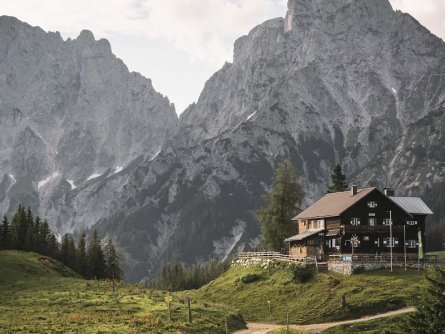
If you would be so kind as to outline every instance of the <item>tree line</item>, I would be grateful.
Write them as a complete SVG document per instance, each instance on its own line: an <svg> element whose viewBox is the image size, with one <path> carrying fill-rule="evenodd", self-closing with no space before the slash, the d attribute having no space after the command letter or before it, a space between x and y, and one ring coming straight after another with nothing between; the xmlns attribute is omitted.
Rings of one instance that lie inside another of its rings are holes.
<svg viewBox="0 0 445 334"><path fill-rule="evenodd" d="M154 279L147 283L148 287L159 290L176 291L195 289L197 289L208 283L229 269L230 265L230 261L221 262L217 260L213 260L205 265L195 264L189 267L179 263L172 265L166 266L160 271L158 273Z"/></svg>
<svg viewBox="0 0 445 334"><path fill-rule="evenodd" d="M4 215L0 228L0 250L11 250L30 251L54 258L58 260L84 277L88 279L106 279L121 280L123 274L121 268L119 255L115 248L110 237L104 247L101 244L97 231L94 231L91 240L87 247L86 236L83 231L78 240L77 245L71 235L65 234L60 243L50 229L47 220L41 220L39 216L34 217L30 208L26 209L20 204L10 223L6 215Z"/></svg>

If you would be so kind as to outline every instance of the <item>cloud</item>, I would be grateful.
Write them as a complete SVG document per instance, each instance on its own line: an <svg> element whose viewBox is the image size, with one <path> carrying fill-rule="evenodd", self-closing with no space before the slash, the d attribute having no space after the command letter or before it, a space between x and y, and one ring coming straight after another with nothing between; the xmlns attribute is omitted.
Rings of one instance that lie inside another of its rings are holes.
<svg viewBox="0 0 445 334"><path fill-rule="evenodd" d="M106 38L117 33L154 40L165 40L171 43L194 59L220 65L226 60L231 59L233 41L247 32L256 25L274 16L283 16L285 12L285 0L130 0L109 0L105 1L79 0L38 0L3 0L1 9L4 14L16 16L20 19L34 25L39 25L45 30L60 31L64 37L75 37L83 29L91 29L96 36Z"/></svg>
<svg viewBox="0 0 445 334"><path fill-rule="evenodd" d="M445 22L444 18L445 12L445 2L442 0L390 0L391 3L394 9L398 9L404 12L408 13L415 18L424 26L437 36L445 40Z"/></svg>

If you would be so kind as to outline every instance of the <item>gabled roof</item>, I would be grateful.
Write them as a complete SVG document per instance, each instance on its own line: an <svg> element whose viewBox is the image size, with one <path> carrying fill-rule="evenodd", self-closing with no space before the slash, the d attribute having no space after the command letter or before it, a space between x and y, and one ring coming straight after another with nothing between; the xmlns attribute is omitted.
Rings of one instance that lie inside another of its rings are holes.
<svg viewBox="0 0 445 334"><path fill-rule="evenodd" d="M338 216L347 209L359 201L377 188L373 187L369 188L358 189L356 194L353 197L350 190L342 192L330 193L327 194L321 198L316 202L296 216L292 220L314 218L330 217L334 217Z"/></svg>
<svg viewBox="0 0 445 334"><path fill-rule="evenodd" d="M391 195L390 199L392 200L406 211L411 214L415 214L428 215L433 214L433 213L430 209L423 201L420 197L392 197Z"/></svg>
<svg viewBox="0 0 445 334"><path fill-rule="evenodd" d="M287 242L292 241L296 241L303 240L307 238L315 235L325 230L324 228L320 228L320 229L309 230L288 238L283 241Z"/></svg>

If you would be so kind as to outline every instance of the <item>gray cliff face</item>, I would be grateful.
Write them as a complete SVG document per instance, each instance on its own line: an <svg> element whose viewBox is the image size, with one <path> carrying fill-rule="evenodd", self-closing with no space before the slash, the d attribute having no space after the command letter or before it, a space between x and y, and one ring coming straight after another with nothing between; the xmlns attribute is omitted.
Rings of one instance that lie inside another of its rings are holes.
<svg viewBox="0 0 445 334"><path fill-rule="evenodd" d="M9 160L0 162L8 167L13 156L19 166L53 177L47 184L27 192L25 185L33 180L28 176L15 180L6 174L0 183L0 200L25 195L28 202L37 201L42 211L52 218L58 231L73 231L93 226L103 235L113 236L126 257L127 279L138 280L149 277L167 263L205 261L213 257L226 258L238 250L258 246L259 227L254 213L262 204L261 195L270 189L274 168L281 160L290 159L297 168L306 194L304 207L322 195L328 187L330 173L337 162L341 163L346 174L363 186L395 186L399 194L422 195L438 216L443 215L442 195L445 188L445 145L443 136L445 99L445 44L408 15L393 11L387 0L290 0L286 17L265 22L235 42L233 64L227 63L208 80L198 100L181 115L177 129L169 141L164 134L162 150L141 146L118 131L127 145L116 147L108 144L110 133L116 133L115 123L123 122L121 118L105 123L103 133L94 125L88 131L69 122L56 126L53 135L45 137L46 132L36 127L12 125L22 117L14 105L7 105L9 126L20 128L20 135L10 135L14 142L26 144L22 154L16 154L16 148L10 148ZM119 103L107 104L102 91L96 90L89 98L100 106L94 113L80 112L77 122L96 125L104 103L111 108ZM57 148L78 139L77 160L64 155L59 161L47 143L67 133L77 133L57 141ZM133 116L148 110L158 116L148 105L153 105L157 95L145 97L133 103L127 122L133 122ZM33 151L48 152L63 169L56 169ZM117 174L115 169L121 162L121 155L131 155L134 161ZM94 81L101 66L94 62L89 69L86 82ZM83 34L75 41L60 43L66 47L79 40L92 40ZM65 101L85 101L67 92ZM112 81L107 84L120 86L124 92L127 84ZM157 123L151 131L168 131ZM85 167L75 164L80 159L86 160ZM85 180L93 173L102 174L96 178ZM76 179L77 188L73 189L69 181ZM100 160L102 169L95 169ZM9 146L2 144L5 153Z"/></svg>
<svg viewBox="0 0 445 334"><path fill-rule="evenodd" d="M213 256L224 258L237 250L258 245L258 227L254 211L262 204L261 195L269 189L275 164L289 158L298 169L306 194L304 207L321 196L327 188L330 174L336 162L341 162L346 173L362 185L395 186L399 194L423 195L436 212L444 209L432 194L443 193L445 178L442 129L445 92L442 74L445 61L445 44L408 15L393 11L387 0L358 1L304 1L290 1L286 18L267 21L236 41L233 64L227 63L208 80L198 102L190 106L181 116L178 134L153 161L144 161L132 177L114 214L103 218L97 227L119 236L120 245L125 245L132 267L127 271L132 279L150 275L166 262L205 260ZM138 231L135 236L125 229Z"/></svg>
<svg viewBox="0 0 445 334"><path fill-rule="evenodd" d="M85 207L79 207L93 183L87 179L107 173L112 175L140 156L154 156L169 137L175 133L178 120L173 106L167 98L154 91L150 80L136 73L130 73L122 61L113 55L108 40L96 40L90 31L82 31L77 39L64 41L58 33L46 33L39 28L34 28L11 17L1 16L0 21L0 125L2 132L0 143L0 174L9 179L1 205L2 212L15 211L17 202L26 202L52 221L58 220L76 224L76 219L86 225L94 225L96 210L87 213ZM72 216L68 218L57 210L58 202L65 197L73 198L69 212ZM59 225L61 234L72 229Z"/></svg>

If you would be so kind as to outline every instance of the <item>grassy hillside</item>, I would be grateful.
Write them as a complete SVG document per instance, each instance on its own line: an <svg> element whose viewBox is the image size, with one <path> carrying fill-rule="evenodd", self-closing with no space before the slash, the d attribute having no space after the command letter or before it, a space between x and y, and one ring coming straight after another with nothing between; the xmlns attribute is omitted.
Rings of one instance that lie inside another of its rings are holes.
<svg viewBox="0 0 445 334"><path fill-rule="evenodd" d="M112 293L112 283L105 281L85 281L58 262L37 254L11 251L0 251L0 333L156 333L225 333L225 320L227 316L230 329L244 328L244 323L241 316L227 307L192 300L193 325L187 323L187 309L184 301L185 293L180 296L173 295L172 314L173 322L169 322L167 316L167 307L165 301L166 293L150 290L138 285L118 284L116 293Z"/></svg>
<svg viewBox="0 0 445 334"><path fill-rule="evenodd" d="M255 321L284 323L288 311L291 323L313 323L355 318L370 314L379 313L400 308L411 304L422 281L423 271L397 269L391 274L388 269L351 276L346 276L334 273L318 274L313 281L303 284L295 282L290 264L281 263L267 269L258 266L245 268L233 268L196 292L196 296L210 301L227 305L240 310L246 320ZM250 283L243 283L240 278L253 274L259 275L260 279ZM346 294L346 300L349 305L349 309L341 309L340 304L342 294Z"/></svg>

